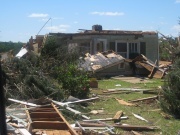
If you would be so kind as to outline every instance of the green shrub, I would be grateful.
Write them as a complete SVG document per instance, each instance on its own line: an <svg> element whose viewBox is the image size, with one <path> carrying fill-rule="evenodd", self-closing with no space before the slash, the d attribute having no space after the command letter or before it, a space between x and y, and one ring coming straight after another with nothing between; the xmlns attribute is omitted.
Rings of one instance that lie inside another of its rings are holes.
<svg viewBox="0 0 180 135"><path fill-rule="evenodd" d="M57 69L58 71L58 80L61 85L62 85L62 90L63 88L67 97L71 95L72 96L82 99L83 98L87 98L89 93L89 82L87 73L81 70L80 71L76 65L77 64L66 64L62 66L61 66Z"/></svg>

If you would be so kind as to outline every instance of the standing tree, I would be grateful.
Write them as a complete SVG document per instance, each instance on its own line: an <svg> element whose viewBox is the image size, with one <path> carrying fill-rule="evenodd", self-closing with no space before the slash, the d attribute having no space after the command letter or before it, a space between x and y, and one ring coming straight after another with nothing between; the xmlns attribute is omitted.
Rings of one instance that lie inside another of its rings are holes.
<svg viewBox="0 0 180 135"><path fill-rule="evenodd" d="M164 111L173 114L176 118L180 118L180 84L179 86L180 82L180 51L178 47L173 51L174 61L172 68L172 72L171 70L167 76L166 75L165 82L163 88L163 97L161 99L161 106ZM180 25L180 20L179 23Z"/></svg>

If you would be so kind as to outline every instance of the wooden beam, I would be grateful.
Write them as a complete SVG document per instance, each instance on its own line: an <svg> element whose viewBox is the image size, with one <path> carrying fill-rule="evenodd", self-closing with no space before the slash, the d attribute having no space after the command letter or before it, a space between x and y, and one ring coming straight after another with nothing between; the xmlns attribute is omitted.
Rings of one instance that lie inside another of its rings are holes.
<svg viewBox="0 0 180 135"><path fill-rule="evenodd" d="M62 119L66 124L68 128L71 133L71 134L76 135L78 135L76 132L69 124L63 116L55 106L53 103L51 104L56 111L59 115L59 117L63 118Z"/></svg>
<svg viewBox="0 0 180 135"><path fill-rule="evenodd" d="M68 130L69 129L65 122L61 122L53 121L54 122L50 121L35 121L31 123L32 128L35 129L53 129L64 130Z"/></svg>
<svg viewBox="0 0 180 135"><path fill-rule="evenodd" d="M123 115L123 111L122 110L117 112L116 112L115 116L112 118L115 120L120 120L121 116Z"/></svg>
<svg viewBox="0 0 180 135"><path fill-rule="evenodd" d="M23 128L20 128L18 129L21 135L31 135L27 130Z"/></svg>
<svg viewBox="0 0 180 135"><path fill-rule="evenodd" d="M56 117L52 118L31 118L32 121L61 121L63 120L59 117Z"/></svg>
<svg viewBox="0 0 180 135"><path fill-rule="evenodd" d="M130 125L113 125L114 127L119 128L126 130L130 130L141 131L154 130L158 128L154 126L144 126Z"/></svg>
<svg viewBox="0 0 180 135"><path fill-rule="evenodd" d="M94 122L79 122L82 127L107 127L103 124L102 124Z"/></svg>
<svg viewBox="0 0 180 135"><path fill-rule="evenodd" d="M150 74L147 76L150 78L152 78L155 70L157 70L155 65L154 67L153 65L153 67ZM156 66L157 61L156 59L155 64Z"/></svg>
<svg viewBox="0 0 180 135"><path fill-rule="evenodd" d="M33 118L54 118L59 117L58 113L56 112L32 112L31 114L30 112L30 117Z"/></svg>
<svg viewBox="0 0 180 135"><path fill-rule="evenodd" d="M153 97L142 98L134 100L129 100L129 102L137 102L146 100L157 99L159 97L157 96L151 96Z"/></svg>

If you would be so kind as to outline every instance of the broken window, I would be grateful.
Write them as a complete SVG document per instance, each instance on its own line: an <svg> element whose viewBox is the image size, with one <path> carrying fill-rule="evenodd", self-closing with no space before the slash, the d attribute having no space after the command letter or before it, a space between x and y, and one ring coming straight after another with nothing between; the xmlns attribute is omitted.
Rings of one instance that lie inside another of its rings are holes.
<svg viewBox="0 0 180 135"><path fill-rule="evenodd" d="M127 43L117 43L117 53L124 57L125 59L127 56Z"/></svg>
<svg viewBox="0 0 180 135"><path fill-rule="evenodd" d="M146 42L140 42L140 54L146 55Z"/></svg>
<svg viewBox="0 0 180 135"><path fill-rule="evenodd" d="M137 53L138 51L138 47L137 43L129 43L129 53Z"/></svg>
<svg viewBox="0 0 180 135"><path fill-rule="evenodd" d="M109 49L110 50L115 51L115 42L110 42Z"/></svg>

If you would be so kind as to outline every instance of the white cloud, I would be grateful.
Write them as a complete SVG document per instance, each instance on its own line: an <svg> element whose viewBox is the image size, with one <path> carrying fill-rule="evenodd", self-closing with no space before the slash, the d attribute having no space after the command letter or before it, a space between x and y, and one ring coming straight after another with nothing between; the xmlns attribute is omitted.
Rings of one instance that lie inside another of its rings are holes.
<svg viewBox="0 0 180 135"><path fill-rule="evenodd" d="M70 26L68 25L60 25L56 26L53 26L44 28L46 29L53 32L66 32L67 30Z"/></svg>
<svg viewBox="0 0 180 135"><path fill-rule="evenodd" d="M63 19L65 18L59 17L54 17L51 19L56 20Z"/></svg>
<svg viewBox="0 0 180 135"><path fill-rule="evenodd" d="M73 23L77 24L79 22L75 21Z"/></svg>
<svg viewBox="0 0 180 135"><path fill-rule="evenodd" d="M39 21L41 21L45 22L49 20L48 18L44 18Z"/></svg>
<svg viewBox="0 0 180 135"><path fill-rule="evenodd" d="M99 15L104 16L102 15L107 16L123 16L125 14L122 12L95 12L97 11L89 13L95 15Z"/></svg>
<svg viewBox="0 0 180 135"><path fill-rule="evenodd" d="M174 25L172 28L172 30L179 32L180 32L180 25Z"/></svg>
<svg viewBox="0 0 180 135"><path fill-rule="evenodd" d="M33 13L31 14L27 17L38 18L44 18L50 16L47 14L37 13Z"/></svg>
<svg viewBox="0 0 180 135"><path fill-rule="evenodd" d="M180 3L180 0L176 0L175 3Z"/></svg>

